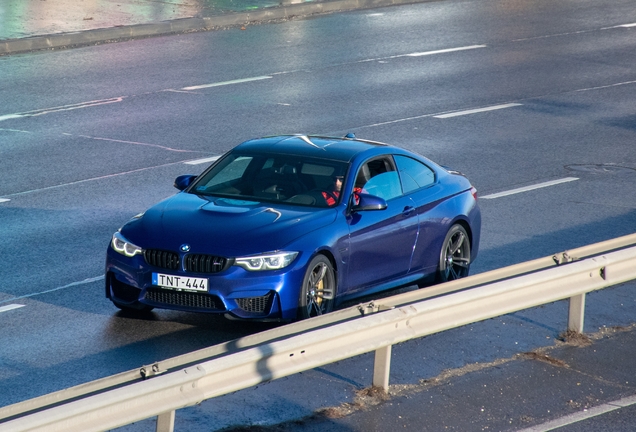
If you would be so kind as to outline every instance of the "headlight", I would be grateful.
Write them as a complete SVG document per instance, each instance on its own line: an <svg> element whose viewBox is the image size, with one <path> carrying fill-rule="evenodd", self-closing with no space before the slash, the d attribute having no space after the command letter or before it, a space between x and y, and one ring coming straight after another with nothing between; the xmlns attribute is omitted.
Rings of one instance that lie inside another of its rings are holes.
<svg viewBox="0 0 636 432"><path fill-rule="evenodd" d="M279 252L277 253L267 254L236 258L235 260L235 264L249 271L253 271L276 270L281 269L289 265L294 260L298 253L299 252Z"/></svg>
<svg viewBox="0 0 636 432"><path fill-rule="evenodd" d="M128 257L132 257L143 252L141 248L128 241L120 232L113 233L111 244L112 248L119 253Z"/></svg>

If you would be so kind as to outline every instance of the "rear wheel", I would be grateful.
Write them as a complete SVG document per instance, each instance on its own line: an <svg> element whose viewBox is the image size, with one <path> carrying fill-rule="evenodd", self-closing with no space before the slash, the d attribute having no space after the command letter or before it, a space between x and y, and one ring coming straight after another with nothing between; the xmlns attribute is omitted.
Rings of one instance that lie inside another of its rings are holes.
<svg viewBox="0 0 636 432"><path fill-rule="evenodd" d="M457 224L452 226L445 238L440 254L440 259L437 277L437 282L446 282L462 278L468 275L470 264L470 240L466 231L463 226Z"/></svg>
<svg viewBox="0 0 636 432"><path fill-rule="evenodd" d="M312 259L307 267L300 293L299 304L298 318L304 319L325 314L333 310L336 287L335 274L331 263L328 258L323 255L318 255Z"/></svg>

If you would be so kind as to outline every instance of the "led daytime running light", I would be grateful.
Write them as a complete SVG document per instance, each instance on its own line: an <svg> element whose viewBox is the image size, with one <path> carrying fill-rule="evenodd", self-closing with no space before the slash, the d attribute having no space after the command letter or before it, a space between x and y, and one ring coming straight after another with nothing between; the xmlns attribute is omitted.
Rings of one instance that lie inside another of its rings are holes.
<svg viewBox="0 0 636 432"><path fill-rule="evenodd" d="M142 254L142 248L131 243L119 232L113 233L111 244L112 248L117 252L128 257L132 257L138 254Z"/></svg>
<svg viewBox="0 0 636 432"><path fill-rule="evenodd" d="M235 265L239 266L249 271L255 271L278 270L287 267L295 258L298 254L298 252L281 252L277 253L258 255L253 256L236 258Z"/></svg>

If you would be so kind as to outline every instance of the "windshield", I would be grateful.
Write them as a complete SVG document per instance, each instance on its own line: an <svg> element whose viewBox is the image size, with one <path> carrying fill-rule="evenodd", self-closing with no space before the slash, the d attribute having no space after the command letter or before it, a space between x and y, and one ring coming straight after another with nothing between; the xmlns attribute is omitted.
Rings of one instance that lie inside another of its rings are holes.
<svg viewBox="0 0 636 432"><path fill-rule="evenodd" d="M345 162L324 159L313 159L291 155L267 155L232 152L222 159L209 171L200 176L188 191L200 195L226 197L249 200L286 203L321 208L335 206L340 200L340 192L347 166Z"/></svg>

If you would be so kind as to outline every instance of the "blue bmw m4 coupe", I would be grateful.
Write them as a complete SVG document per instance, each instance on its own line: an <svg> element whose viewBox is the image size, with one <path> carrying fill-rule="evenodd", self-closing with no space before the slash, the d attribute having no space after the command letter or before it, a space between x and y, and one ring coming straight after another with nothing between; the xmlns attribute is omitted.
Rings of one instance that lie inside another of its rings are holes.
<svg viewBox="0 0 636 432"><path fill-rule="evenodd" d="M461 173L447 169L419 155L397 147L356 138L351 133L343 138L297 135L268 137L244 142L222 156L201 174L180 176L174 182L180 192L134 217L115 233L108 248L106 264L106 296L119 308L130 311L146 311L156 308L224 314L230 318L290 321L327 313L344 300L402 286L447 281L466 276L477 254L480 237L481 217L475 188Z"/></svg>

